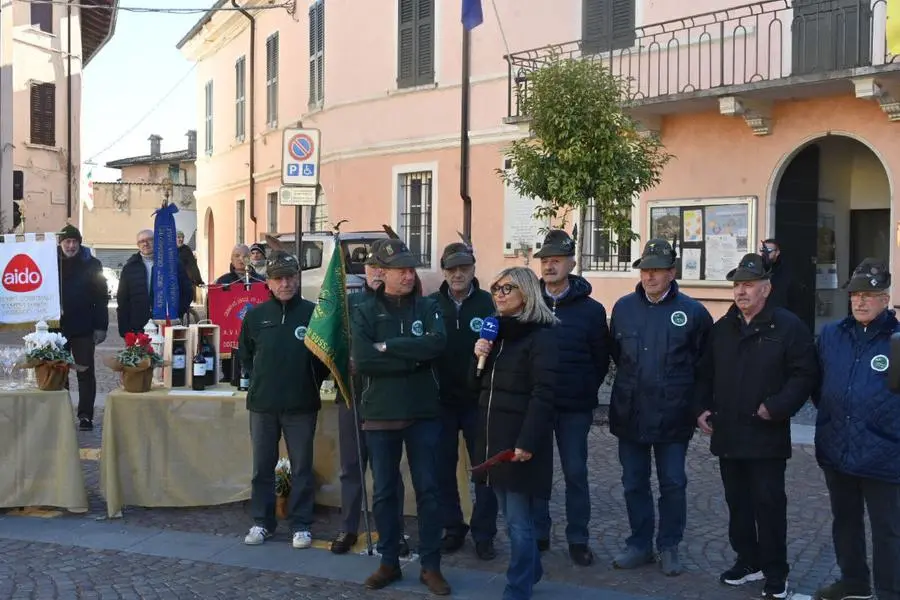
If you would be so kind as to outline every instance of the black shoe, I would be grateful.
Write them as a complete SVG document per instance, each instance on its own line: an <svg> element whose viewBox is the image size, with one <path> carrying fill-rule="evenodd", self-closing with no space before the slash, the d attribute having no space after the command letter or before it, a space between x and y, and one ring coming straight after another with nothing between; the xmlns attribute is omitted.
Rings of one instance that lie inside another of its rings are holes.
<svg viewBox="0 0 900 600"><path fill-rule="evenodd" d="M854 584L842 581L838 581L830 585L817 590L813 596L814 600L870 600L874 597L871 588L867 585Z"/></svg>
<svg viewBox="0 0 900 600"><path fill-rule="evenodd" d="M487 561L493 560L496 556L496 551L494 545L493 540L487 540L483 541L475 542L475 548L476 554L480 560Z"/></svg>
<svg viewBox="0 0 900 600"><path fill-rule="evenodd" d="M339 532L332 542L330 547L330 551L335 554L345 554L350 551L352 547L356 544L358 538L357 534L343 532Z"/></svg>
<svg viewBox="0 0 900 600"><path fill-rule="evenodd" d="M537 539L537 545L539 552L545 552L549 550L550 546L550 541L547 539Z"/></svg>
<svg viewBox="0 0 900 600"><path fill-rule="evenodd" d="M406 536L401 534L398 556L402 558L408 558L411 552L409 544Z"/></svg>
<svg viewBox="0 0 900 600"><path fill-rule="evenodd" d="M464 544L466 536L470 528L466 525L462 524L454 528L447 528L441 543L441 552L444 554L450 554L459 550Z"/></svg>
<svg viewBox="0 0 900 600"><path fill-rule="evenodd" d="M732 586L739 586L750 582L763 580L764 576L760 569L754 566L748 565L739 560L735 564L732 568L724 572L720 577L720 582Z"/></svg>
<svg viewBox="0 0 900 600"><path fill-rule="evenodd" d="M91 419L84 417L79 417L79 430L84 431L93 431L93 424Z"/></svg>
<svg viewBox="0 0 900 600"><path fill-rule="evenodd" d="M762 594L762 597L766 599L784 599L788 597L788 588L787 581L783 578L767 578Z"/></svg>
<svg viewBox="0 0 900 600"><path fill-rule="evenodd" d="M574 563L580 566L590 566L594 560L594 556L587 544L569 544L569 554Z"/></svg>

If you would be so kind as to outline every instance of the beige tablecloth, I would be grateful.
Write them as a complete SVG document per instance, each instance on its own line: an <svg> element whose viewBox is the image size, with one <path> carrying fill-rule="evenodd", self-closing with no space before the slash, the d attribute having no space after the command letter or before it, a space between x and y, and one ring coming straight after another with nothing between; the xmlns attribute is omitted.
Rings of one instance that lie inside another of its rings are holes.
<svg viewBox="0 0 900 600"><path fill-rule="evenodd" d="M44 506L64 508L74 512L87 512L88 502L81 465L75 425L75 415L68 391L48 392L34 391L0 391L0 456L2 460L0 471L0 507L8 508L13 507Z"/></svg>
<svg viewBox="0 0 900 600"><path fill-rule="evenodd" d="M245 407L245 393L235 391L231 396L193 396L169 393L168 389L155 389L142 395L116 390L108 395L105 403L101 457L101 488L106 499L108 516L119 517L123 506L160 507L212 506L249 499L252 467L248 412ZM324 401L317 423L314 456L317 504L339 508L340 496L337 412L334 402ZM468 491L467 456L462 452L457 473L465 518L471 514L471 499ZM405 513L415 516L415 496L404 457L402 468L406 486ZM216 386L215 390L227 391L235 388ZM369 498L371 504L371 480L369 476ZM282 442L281 456L287 455Z"/></svg>

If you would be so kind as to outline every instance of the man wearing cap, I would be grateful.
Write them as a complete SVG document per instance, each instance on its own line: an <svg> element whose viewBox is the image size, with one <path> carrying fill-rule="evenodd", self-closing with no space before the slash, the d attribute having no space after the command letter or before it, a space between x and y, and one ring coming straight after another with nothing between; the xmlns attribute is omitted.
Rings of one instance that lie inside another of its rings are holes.
<svg viewBox="0 0 900 600"><path fill-rule="evenodd" d="M351 366L355 407L338 392L337 400L341 490L341 528L331 544L330 549L333 554L344 554L350 551L358 539L359 522L362 509L363 481L362 477L369 462L369 452L365 437L361 430L360 409L360 396L365 384L363 379ZM374 295L376 290L382 285L382 270L373 263L374 252L384 241L379 239L372 242L371 251L364 259L365 281L361 292L348 294L348 313L352 316L357 306L366 299ZM404 534L404 518L403 511L405 488L402 478L398 478L398 519L400 530L400 546L399 557L409 556L409 547ZM381 544L379 540L379 554Z"/></svg>
<svg viewBox="0 0 900 600"><path fill-rule="evenodd" d="M850 295L852 315L824 327L817 341L823 382L814 399L818 409L815 442L817 460L823 470L830 496L833 519L832 533L835 553L842 575L838 581L816 592L816 600L868 599L873 597L872 574L875 594L879 600L900 600L900 437L900 395L891 392L888 385L888 369L897 367L890 364L892 335L900 330L894 311L889 308L891 276L884 262L868 257L855 270L845 286ZM864 515L868 511L872 534L872 572L868 566Z"/></svg>
<svg viewBox="0 0 900 600"><path fill-rule="evenodd" d="M59 234L58 254L60 259L60 291L62 307L59 331L67 338L67 348L71 351L76 364L88 368L77 373L79 399L77 411L80 431L92 430L96 394L95 347L106 339L109 321L108 308L108 290L100 261L91 255L90 249L82 247L82 238L80 230L68 223Z"/></svg>
<svg viewBox="0 0 900 600"><path fill-rule="evenodd" d="M255 243L250 246L250 264L257 274L264 279L266 278L266 252L264 247L260 243Z"/></svg>
<svg viewBox="0 0 900 600"><path fill-rule="evenodd" d="M768 272L758 254L746 254L726 278L733 283L734 303L725 315L714 324L699 367L695 411L697 423L703 432L712 434L711 453L717 456L729 513L729 541L737 556L735 564L720 576L721 583L736 586L765 578L763 598L786 598L788 594L787 527L785 484L786 463L792 453L790 419L809 398L818 383L819 367L811 332L797 316L787 310L766 304L771 288Z"/></svg>
<svg viewBox="0 0 900 600"><path fill-rule="evenodd" d="M251 513L254 523L244 540L247 545L259 545L272 536L277 525L275 514L275 470L278 459L278 441L284 437L290 461L291 489L287 509L292 532L293 548L303 549L311 547L315 484L313 469L313 450L318 411L321 407L320 388L330 371L305 346L304 339L315 304L300 297L299 265L295 257L285 252L273 252L268 261L270 299L248 311L242 323L238 349L243 364L251 369L250 385L246 401L250 417L253 470L251 485Z"/></svg>
<svg viewBox="0 0 900 600"><path fill-rule="evenodd" d="M610 343L606 312L602 304L591 298L592 287L583 277L572 275L575 264L576 243L564 230L552 230L546 236L541 248L534 256L541 260L541 282L544 298L561 322L556 328L559 354L554 430L565 482L567 526L566 531L570 557L578 565L587 566L593 563L593 554L588 544L591 510L587 463L588 446L587 437L593 422L593 413L598 404L598 391L608 372ZM539 550L549 549L551 522L548 500L540 500L535 508L535 521Z"/></svg>
<svg viewBox="0 0 900 600"><path fill-rule="evenodd" d="M356 371L365 379L361 400L363 425L370 453L374 483L374 516L381 544L381 565L364 583L368 589L381 589L402 578L399 559L400 533L397 521L400 500L397 496L401 457L405 448L411 476L416 493L421 571L420 580L435 595L449 595L450 589L440 570L441 521L439 511L436 455L441 431L438 382L435 362L446 349L446 334L440 308L434 299L421 296L415 292L417 259L402 240L387 239L374 251L373 264L382 269L382 285L373 296L363 300L352 314L352 356Z"/></svg>
<svg viewBox="0 0 900 600"><path fill-rule="evenodd" d="M624 551L614 558L615 568L631 569L654 561L653 542L655 515L650 479L653 453L659 485L659 527L655 542L664 575L675 576L683 572L677 551L685 529L687 508L685 463L688 444L695 429L692 401L696 378L696 370L713 320L704 306L681 292L675 280L676 253L665 239L652 239L646 244L642 257L632 265L640 271L640 281L635 291L621 298L614 306L611 318L612 357L617 366L609 413L610 431L619 439L618 450L625 498L631 531Z"/></svg>
<svg viewBox="0 0 900 600"><path fill-rule="evenodd" d="M475 256L470 246L456 242L446 246L440 259L444 280L438 291L431 295L441 306L447 335L447 349L438 361L442 422L443 426L438 469L442 522L445 533L441 550L450 554L460 549L470 528L477 556L483 560L490 560L497 556L492 542L496 534L497 502L495 494L484 484L475 484L475 499L470 526L463 521L456 473L459 453L459 433L462 432L470 460L474 465L478 462L473 455L477 436L478 410L478 391L470 386L471 359L468 355L480 335L483 319L496 313L491 295L480 288L475 275Z"/></svg>

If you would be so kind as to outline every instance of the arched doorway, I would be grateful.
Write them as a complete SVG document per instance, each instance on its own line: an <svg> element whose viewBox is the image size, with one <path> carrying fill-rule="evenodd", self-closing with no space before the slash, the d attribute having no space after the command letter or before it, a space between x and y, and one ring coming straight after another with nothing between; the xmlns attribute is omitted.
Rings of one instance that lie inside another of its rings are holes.
<svg viewBox="0 0 900 600"><path fill-rule="evenodd" d="M211 208L207 208L205 219L204 233L206 240L206 282L211 282L215 272L215 243L214 218Z"/></svg>
<svg viewBox="0 0 900 600"><path fill-rule="evenodd" d="M891 248L891 187L889 177L881 160L866 144L846 135L827 135L805 143L785 162L774 189L774 237L778 240L786 266L792 275L803 287L802 304L796 312L817 333L824 324L844 317L849 313L848 296L841 287L862 259L871 256L889 263Z"/></svg>

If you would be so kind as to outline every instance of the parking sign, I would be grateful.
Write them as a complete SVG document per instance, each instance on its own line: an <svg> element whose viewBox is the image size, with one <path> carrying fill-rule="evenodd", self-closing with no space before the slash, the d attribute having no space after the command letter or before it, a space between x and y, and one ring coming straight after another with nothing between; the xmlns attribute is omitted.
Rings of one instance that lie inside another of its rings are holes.
<svg viewBox="0 0 900 600"><path fill-rule="evenodd" d="M315 186L319 184L320 131L316 129L285 129L283 136L282 181L285 186Z"/></svg>

